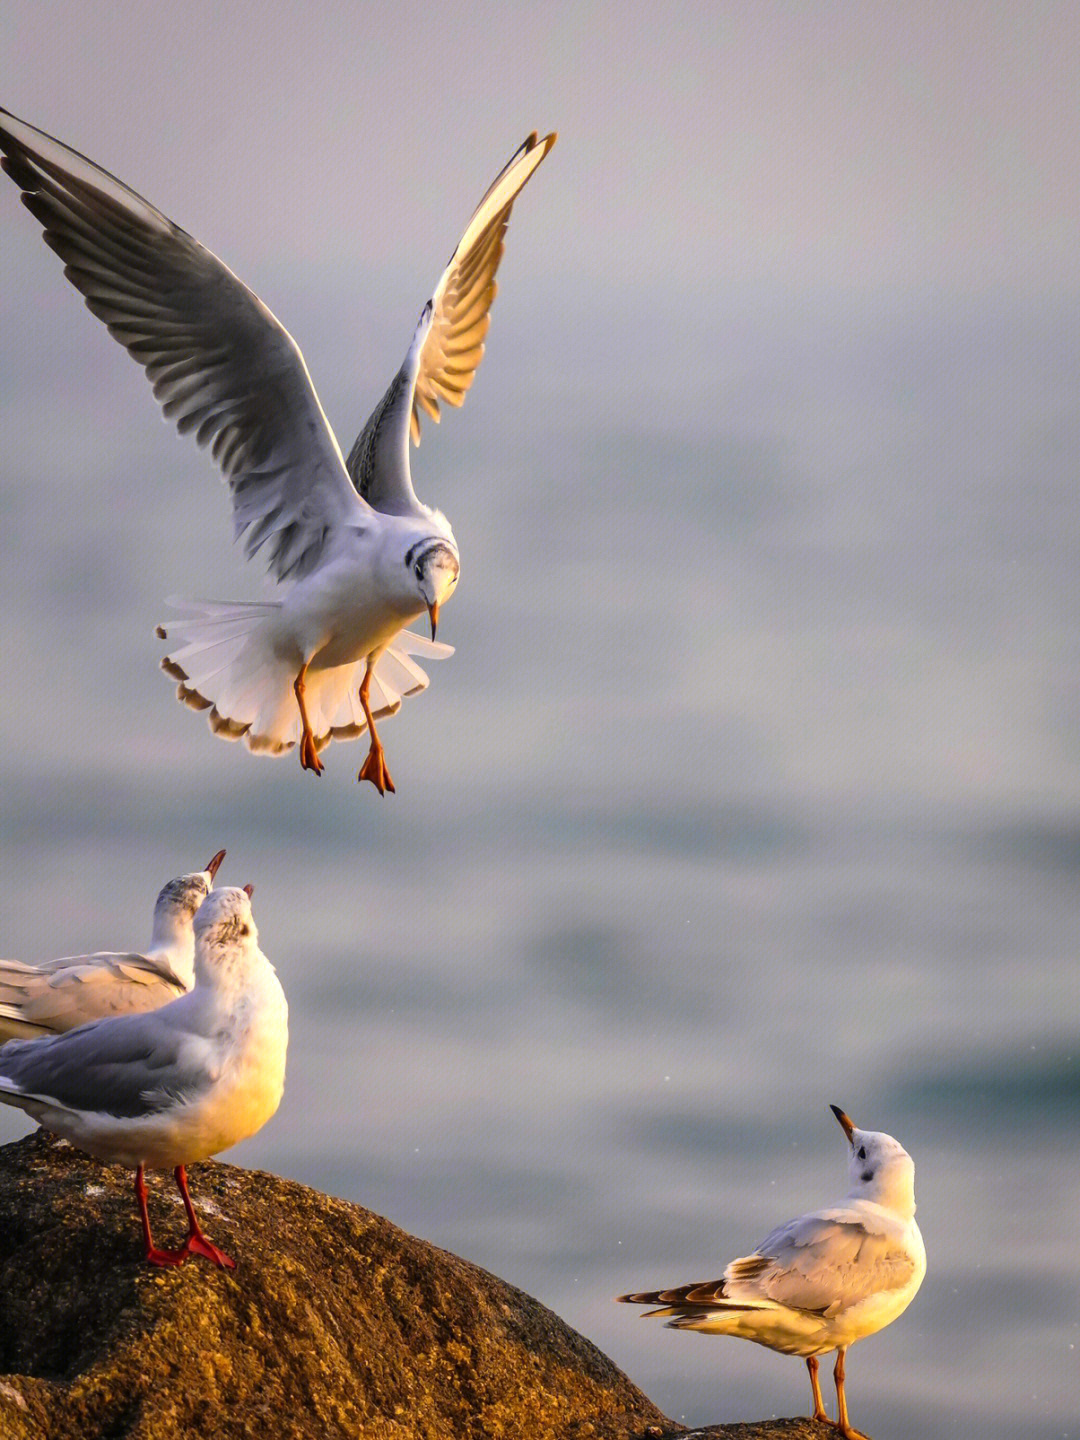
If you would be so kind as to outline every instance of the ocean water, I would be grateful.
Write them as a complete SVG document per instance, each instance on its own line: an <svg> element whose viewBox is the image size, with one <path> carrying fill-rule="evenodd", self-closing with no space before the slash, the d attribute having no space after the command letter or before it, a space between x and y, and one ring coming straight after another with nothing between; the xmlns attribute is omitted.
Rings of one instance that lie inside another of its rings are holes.
<svg viewBox="0 0 1080 1440"><path fill-rule="evenodd" d="M4 295L0 433L8 460L0 616L5 672L0 950L27 959L142 943L159 883L227 848L223 881L256 884L255 915L292 1006L289 1078L280 1115L231 1156L360 1202L534 1293L605 1350L669 1415L693 1424L806 1413L809 1392L803 1364L738 1341L673 1333L610 1301L623 1290L713 1277L781 1220L843 1194L847 1149L827 1105L897 1136L913 1156L929 1274L907 1314L848 1357L852 1419L871 1436L1077 1436L1080 1129L1078 524L1075 314L916 296L747 296L707 327L689 298L648 346L619 314L594 316L565 352L575 313L554 294L534 314L505 306L469 407L426 435L414 466L418 490L450 513L463 553L463 581L439 628L458 652L382 731L399 794L382 799L354 782L362 747L331 746L321 781L219 741L171 699L151 633L166 594L258 595L228 543L227 506L207 462L160 427L133 367L84 324L57 283L56 308L29 317ZM292 297L320 317L307 357L331 414L361 417L348 358L333 350L333 276ZM5 1110L0 1140L27 1128Z"/></svg>

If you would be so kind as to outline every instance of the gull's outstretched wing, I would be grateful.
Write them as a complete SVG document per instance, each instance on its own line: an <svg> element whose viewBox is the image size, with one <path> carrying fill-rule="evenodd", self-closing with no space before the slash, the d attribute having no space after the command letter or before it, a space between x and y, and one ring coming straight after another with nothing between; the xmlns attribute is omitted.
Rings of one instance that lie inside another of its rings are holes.
<svg viewBox="0 0 1080 1440"><path fill-rule="evenodd" d="M22 201L42 224L46 243L64 260L66 276L84 296L88 307L146 371L166 416L210 449L231 489L235 529L249 556L268 543L269 567L278 580L306 575L317 565L327 536L340 523L362 523L366 509L349 482L339 448L320 405L298 346L269 310L220 260L120 181L69 147L0 109L0 164L22 190Z"/></svg>
<svg viewBox="0 0 1080 1440"><path fill-rule="evenodd" d="M349 474L360 495L380 511L409 512L418 508L409 473L408 437L419 444L421 408L437 423L442 402L461 406L482 357L496 286L495 275L504 250L504 238L514 200L556 141L555 132L540 140L535 132L529 136L486 191L420 319L407 358L354 445L347 462Z"/></svg>

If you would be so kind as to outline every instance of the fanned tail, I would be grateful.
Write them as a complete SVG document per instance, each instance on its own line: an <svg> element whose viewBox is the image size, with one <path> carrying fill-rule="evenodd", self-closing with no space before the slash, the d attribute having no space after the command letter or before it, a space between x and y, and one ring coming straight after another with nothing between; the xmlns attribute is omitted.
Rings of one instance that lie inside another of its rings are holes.
<svg viewBox="0 0 1080 1440"><path fill-rule="evenodd" d="M169 601L181 617L157 629L158 638L169 640L174 646L161 662L162 669L177 682L177 699L191 708L207 712L211 729L224 740L242 739L252 752L279 755L293 748L301 739L301 722L293 688L299 664L276 654L268 632L281 608L280 602ZM305 683L305 700L317 750L323 750L331 741L354 738L368 728L358 695L366 664L361 660L330 669L309 668ZM452 648L403 630L378 657L368 697L375 719L396 713L404 698L425 689L430 681L413 656L442 660L454 652Z"/></svg>
<svg viewBox="0 0 1080 1440"><path fill-rule="evenodd" d="M227 740L244 739L251 750L279 755L291 747L299 736L292 734L298 719L287 666L276 660L266 642L266 624L280 613L281 602L169 601L180 613L179 618L157 628L157 637L171 641L175 647L160 661L163 671L178 682L177 699L192 709L209 711L208 722L214 733Z"/></svg>

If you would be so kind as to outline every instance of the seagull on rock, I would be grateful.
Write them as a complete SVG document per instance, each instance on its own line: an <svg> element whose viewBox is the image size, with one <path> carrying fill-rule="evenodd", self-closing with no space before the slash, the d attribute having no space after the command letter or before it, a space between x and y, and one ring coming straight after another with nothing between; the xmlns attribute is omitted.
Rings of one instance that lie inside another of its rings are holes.
<svg viewBox="0 0 1080 1440"><path fill-rule="evenodd" d="M557 139L530 134L486 191L420 318L404 362L345 460L319 402L300 350L274 315L219 259L122 182L68 146L0 109L1 161L90 310L144 368L166 416L209 448L231 491L235 534L249 557L264 547L272 577L287 588L280 599L252 603L177 602L181 616L156 632L172 644L161 665L178 683L178 699L208 714L213 733L274 755L298 746L301 767L321 774L320 751L330 742L369 732L370 749L358 776L384 792L394 788L374 722L429 683L414 657L444 658L452 649L435 643L438 614L458 583L459 551L446 516L417 499L410 473L409 442L419 443L421 410L437 422L442 402L460 407L480 365L512 203ZM432 642L404 629L427 611Z"/></svg>
<svg viewBox="0 0 1080 1440"><path fill-rule="evenodd" d="M671 1328L742 1337L782 1353L805 1357L812 1385L815 1420L828 1421L818 1379L818 1355L833 1350L838 1352L834 1370L838 1415L835 1427L846 1440L866 1440L850 1423L845 1391L845 1355L850 1345L890 1324L907 1308L922 1283L926 1267L925 1249L915 1218L914 1163L898 1141L884 1133L859 1130L841 1109L831 1107L850 1145L848 1194L834 1206L808 1213L773 1230L750 1255L731 1261L720 1280L619 1296L619 1302L657 1306L646 1315L666 1317Z"/></svg>
<svg viewBox="0 0 1080 1440"><path fill-rule="evenodd" d="M258 1131L277 1110L283 1091L287 1043L287 1003L272 966L260 950L250 902L252 886L215 890L204 900L195 917L195 983L190 992L153 1011L96 1020L60 1035L10 1042L0 1048L0 1101L23 1109L48 1130L100 1160L132 1167L147 1261L160 1267L182 1264L190 1254L201 1255L221 1268L235 1268L235 1262L202 1233L188 1190L185 1167L228 1148ZM155 1247L146 1205L145 1168L173 1170L188 1217L189 1233L178 1251Z"/></svg>
<svg viewBox="0 0 1080 1440"><path fill-rule="evenodd" d="M60 958L36 966L13 960L0 960L0 1042L65 1032L94 1019L155 1009L190 990L194 982L194 916L209 892L226 852L221 849L203 871L182 875L168 882L159 893L154 910L151 944L145 953L107 952Z"/></svg>

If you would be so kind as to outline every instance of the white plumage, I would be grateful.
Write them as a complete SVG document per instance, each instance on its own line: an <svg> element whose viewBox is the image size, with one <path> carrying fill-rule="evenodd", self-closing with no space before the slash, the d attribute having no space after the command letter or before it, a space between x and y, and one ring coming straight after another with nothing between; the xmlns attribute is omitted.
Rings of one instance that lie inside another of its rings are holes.
<svg viewBox="0 0 1080 1440"><path fill-rule="evenodd" d="M155 903L151 943L145 952L98 952L81 956L63 957L34 966L15 960L0 960L0 1041L64 1032L97 1018L152 1010L186 993L194 983L194 916L209 892L226 851L222 849L213 858L204 871L179 876L162 887Z"/></svg>
<svg viewBox="0 0 1080 1440"><path fill-rule="evenodd" d="M750 1255L731 1261L720 1280L620 1296L620 1302L659 1306L647 1315L666 1317L671 1328L744 1337L772 1349L806 1359L813 1389L814 1419L827 1420L818 1379L818 1355L835 1349L839 1431L850 1440L860 1440L848 1417L844 1384L846 1348L892 1322L907 1308L922 1283L926 1267L925 1249L915 1220L914 1165L908 1153L888 1134L858 1130L842 1110L831 1106L850 1144L849 1193L839 1204L803 1215L773 1230Z"/></svg>
<svg viewBox="0 0 1080 1440"><path fill-rule="evenodd" d="M434 642L438 612L455 588L460 568L457 546L446 516L418 501L410 476L409 439L419 442L421 410L438 421L442 402L460 406L482 357L504 237L514 199L557 138L530 135L489 187L423 312L402 366L344 461L296 343L262 302L215 256L120 181L59 141L0 110L2 162L91 310L144 368L167 417L210 449L231 491L235 531L249 557L264 548L274 580L289 587L281 600L247 605L207 601L185 605L180 619L157 630L172 646L162 663L186 705L208 710L212 730L228 740L243 737L251 750L275 755L299 745L302 767L321 774L320 751L331 741L370 731L370 751L358 778L394 790L374 723L428 683L414 657L441 658L452 653L403 629L427 610Z"/></svg>
<svg viewBox="0 0 1080 1440"><path fill-rule="evenodd" d="M148 1261L155 1265L179 1264L194 1252L230 1269L234 1263L201 1234L188 1193L184 1165L212 1156L255 1133L277 1110L283 1092L287 1043L287 1004L274 970L260 949L250 903L250 887L216 890L204 900L195 917L194 985L186 994L152 1011L97 1020L62 1034L9 1043L0 1048L0 1101L22 1108L48 1129L99 1159L136 1168L135 1186ZM190 1233L179 1251L159 1251L151 1237L143 1175L145 1168L173 1168L187 1211Z"/></svg>

